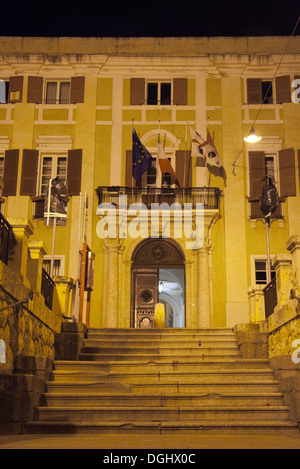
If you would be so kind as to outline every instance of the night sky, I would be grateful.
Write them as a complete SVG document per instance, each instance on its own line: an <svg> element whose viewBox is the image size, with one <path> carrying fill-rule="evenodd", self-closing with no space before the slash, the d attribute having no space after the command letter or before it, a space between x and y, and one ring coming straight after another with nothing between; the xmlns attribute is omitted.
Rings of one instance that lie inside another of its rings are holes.
<svg viewBox="0 0 300 469"><path fill-rule="evenodd" d="M299 0L284 0L276 1L264 0L258 1L226 0L222 2L214 0L186 0L182 1L159 0L125 0L121 1L105 0L92 1L88 0L77 1L39 0L25 0L14 2L2 2L1 9L1 17L0 36L41 36L112 37L179 36L250 36L273 35L290 35L300 14ZM295 34L300 36L300 23Z"/></svg>

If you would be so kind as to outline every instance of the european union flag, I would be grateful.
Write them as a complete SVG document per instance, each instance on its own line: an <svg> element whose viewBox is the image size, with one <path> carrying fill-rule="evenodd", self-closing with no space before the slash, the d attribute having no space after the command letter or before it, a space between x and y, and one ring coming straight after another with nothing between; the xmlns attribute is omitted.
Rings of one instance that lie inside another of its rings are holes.
<svg viewBox="0 0 300 469"><path fill-rule="evenodd" d="M152 156L149 152L140 141L134 128L133 130L132 137L132 176L137 180L139 180L144 172L149 170L151 166L152 162Z"/></svg>

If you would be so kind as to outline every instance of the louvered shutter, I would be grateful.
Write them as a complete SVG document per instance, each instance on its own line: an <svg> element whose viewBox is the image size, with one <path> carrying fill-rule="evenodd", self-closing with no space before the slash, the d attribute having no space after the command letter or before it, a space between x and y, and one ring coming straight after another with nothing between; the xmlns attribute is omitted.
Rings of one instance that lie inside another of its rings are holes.
<svg viewBox="0 0 300 469"><path fill-rule="evenodd" d="M23 87L23 76L13 76L9 78L9 87L8 102L11 103L21 103L22 101Z"/></svg>
<svg viewBox="0 0 300 469"><path fill-rule="evenodd" d="M262 94L261 83L261 79L257 78L251 78L247 79L247 103L250 104L258 104L262 103Z"/></svg>
<svg viewBox="0 0 300 469"><path fill-rule="evenodd" d="M143 78L131 78L130 83L130 104L133 105L144 105L145 103L145 79Z"/></svg>
<svg viewBox="0 0 300 469"><path fill-rule="evenodd" d="M177 151L176 152L176 166L175 171L178 183L180 188L187 187L191 187L192 185L192 158L190 157L190 153L183 150L179 150Z"/></svg>
<svg viewBox="0 0 300 469"><path fill-rule="evenodd" d="M176 105L187 105L187 88L188 82L186 78L175 78L173 81L173 104Z"/></svg>
<svg viewBox="0 0 300 469"><path fill-rule="evenodd" d="M292 196L296 196L295 172L295 163L294 150L293 148L289 148L278 151L279 167L280 194L281 197Z"/></svg>
<svg viewBox="0 0 300 469"><path fill-rule="evenodd" d="M284 76L280 76L275 78L276 92L276 103L278 104L287 103L291 102L291 88L290 77L291 76L288 75Z"/></svg>
<svg viewBox="0 0 300 469"><path fill-rule="evenodd" d="M3 195L6 196L15 196L17 187L18 170L19 150L6 150L5 153L3 178L4 182Z"/></svg>
<svg viewBox="0 0 300 469"><path fill-rule="evenodd" d="M70 103L74 104L79 103L83 103L84 101L85 81L85 77L83 76L77 76L75 77L71 77L70 98Z"/></svg>
<svg viewBox="0 0 300 469"><path fill-rule="evenodd" d="M254 199L261 198L262 191L265 175L265 153L262 151L249 151L249 162L250 184L250 198Z"/></svg>
<svg viewBox="0 0 300 469"><path fill-rule="evenodd" d="M82 149L68 150L67 176L67 181L68 195L72 196L75 195L79 195L81 191L81 184L82 162Z"/></svg>
<svg viewBox="0 0 300 469"><path fill-rule="evenodd" d="M132 176L132 150L127 150L126 153L126 162L125 181L125 186L128 187L135 187L135 180Z"/></svg>
<svg viewBox="0 0 300 469"><path fill-rule="evenodd" d="M29 195L33 196L36 195L37 174L38 166L38 154L39 154L38 150L30 150L24 149L23 152L22 171L21 178L20 195Z"/></svg>
<svg viewBox="0 0 300 469"><path fill-rule="evenodd" d="M299 194L300 192L300 150L298 150L298 167L299 183Z"/></svg>
<svg viewBox="0 0 300 469"><path fill-rule="evenodd" d="M29 76L28 79L28 85L27 102L30 103L42 104L43 94L43 77L33 76Z"/></svg>

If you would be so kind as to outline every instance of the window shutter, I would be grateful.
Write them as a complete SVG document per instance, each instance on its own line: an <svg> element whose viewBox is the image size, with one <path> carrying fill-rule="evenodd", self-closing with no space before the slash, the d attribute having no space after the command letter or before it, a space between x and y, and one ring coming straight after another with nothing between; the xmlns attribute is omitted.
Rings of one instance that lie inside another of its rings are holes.
<svg viewBox="0 0 300 469"><path fill-rule="evenodd" d="M298 150L298 167L299 183L299 194L300 192L300 150Z"/></svg>
<svg viewBox="0 0 300 469"><path fill-rule="evenodd" d="M23 76L11 76L9 80L9 89L8 102L11 103L17 103L22 102L23 84Z"/></svg>
<svg viewBox="0 0 300 469"><path fill-rule="evenodd" d="M82 149L75 149L73 150L69 150L68 152L67 175L67 179L68 195L72 196L75 195L79 195L81 190L81 184L82 162Z"/></svg>
<svg viewBox="0 0 300 469"><path fill-rule="evenodd" d="M283 149L278 152L279 162L279 169L280 191L280 197L292 196L296 196L295 172L295 162L294 151L293 147L288 149Z"/></svg>
<svg viewBox="0 0 300 469"><path fill-rule="evenodd" d="M145 103L145 79L143 78L131 78L130 83L130 104L133 105L144 105Z"/></svg>
<svg viewBox="0 0 300 469"><path fill-rule="evenodd" d="M261 79L257 78L248 78L247 81L247 103L250 104L258 104L262 103Z"/></svg>
<svg viewBox="0 0 300 469"><path fill-rule="evenodd" d="M276 103L278 104L287 103L291 102L291 88L290 77L291 76L288 75L284 76L280 76L275 78L276 92Z"/></svg>
<svg viewBox="0 0 300 469"><path fill-rule="evenodd" d="M19 150L6 150L5 153L3 178L4 182L3 195L6 196L15 196L17 187L18 170Z"/></svg>
<svg viewBox="0 0 300 469"><path fill-rule="evenodd" d="M192 159L189 152L187 152L184 150L177 150L176 153L176 167L175 172L177 177L177 181L179 185L179 187L183 188L184 187L191 187L192 185Z"/></svg>
<svg viewBox="0 0 300 469"><path fill-rule="evenodd" d="M188 83L186 78L175 78L173 81L173 104L176 105L187 105L187 85Z"/></svg>
<svg viewBox="0 0 300 469"><path fill-rule="evenodd" d="M29 76L28 79L28 85L27 102L30 103L42 104L43 90L43 77L33 76Z"/></svg>
<svg viewBox="0 0 300 469"><path fill-rule="evenodd" d="M250 198L256 199L261 198L263 185L265 177L265 153L262 151L249 151L249 161L250 183Z"/></svg>
<svg viewBox="0 0 300 469"><path fill-rule="evenodd" d="M125 181L125 186L128 187L135 187L135 179L133 179L132 174L132 150L126 150L126 162Z"/></svg>
<svg viewBox="0 0 300 469"><path fill-rule="evenodd" d="M36 195L37 172L38 166L38 157L39 153L38 150L30 150L24 149L23 152L22 171L21 178L20 195L32 195L32 196Z"/></svg>
<svg viewBox="0 0 300 469"><path fill-rule="evenodd" d="M83 76L77 76L75 77L71 77L70 101L70 103L83 103L84 101L85 81L85 77Z"/></svg>

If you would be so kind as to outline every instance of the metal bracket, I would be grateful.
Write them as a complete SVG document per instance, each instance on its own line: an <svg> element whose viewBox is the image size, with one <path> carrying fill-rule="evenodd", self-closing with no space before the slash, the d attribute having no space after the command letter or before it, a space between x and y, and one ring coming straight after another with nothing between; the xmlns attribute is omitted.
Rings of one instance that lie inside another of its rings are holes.
<svg viewBox="0 0 300 469"><path fill-rule="evenodd" d="M300 297L295 296L295 293L293 289L290 291L290 298L293 299L297 299L300 304Z"/></svg>
<svg viewBox="0 0 300 469"><path fill-rule="evenodd" d="M0 309L0 313L1 312L5 310L15 306L19 304L22 304L28 302L28 301L33 299L33 292L31 289L30 292L29 296L24 299L20 301L18 301L9 305L5 307Z"/></svg>

